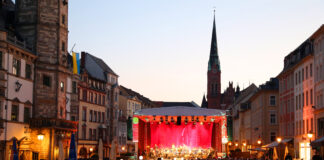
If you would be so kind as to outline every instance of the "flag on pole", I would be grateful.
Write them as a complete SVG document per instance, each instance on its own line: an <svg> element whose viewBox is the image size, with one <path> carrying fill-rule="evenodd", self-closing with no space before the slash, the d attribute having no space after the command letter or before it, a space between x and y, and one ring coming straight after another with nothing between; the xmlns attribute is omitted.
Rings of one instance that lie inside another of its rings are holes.
<svg viewBox="0 0 324 160"><path fill-rule="evenodd" d="M80 66L79 53L72 52L73 67L73 74L79 74L80 72Z"/></svg>

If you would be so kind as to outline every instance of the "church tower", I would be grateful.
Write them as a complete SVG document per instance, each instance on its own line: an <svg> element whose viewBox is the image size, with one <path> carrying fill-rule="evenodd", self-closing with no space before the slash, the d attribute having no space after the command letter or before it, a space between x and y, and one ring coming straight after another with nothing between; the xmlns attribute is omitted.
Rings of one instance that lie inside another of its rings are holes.
<svg viewBox="0 0 324 160"><path fill-rule="evenodd" d="M16 0L16 11L17 15L16 17L17 29L28 45L32 47L33 51L37 54L38 58L35 64L35 78L34 97L35 99L33 113L33 117L42 117L62 119L66 119L66 92L67 80L71 73L68 69L68 53L67 49L68 39L68 0L44 0L40 1L22 0Z"/></svg>
<svg viewBox="0 0 324 160"><path fill-rule="evenodd" d="M212 33L211 46L209 59L208 63L207 82L207 98L208 108L219 109L221 108L220 103L221 105L221 74L220 63L218 53L217 40L216 31L215 16L215 12L214 14L213 29Z"/></svg>

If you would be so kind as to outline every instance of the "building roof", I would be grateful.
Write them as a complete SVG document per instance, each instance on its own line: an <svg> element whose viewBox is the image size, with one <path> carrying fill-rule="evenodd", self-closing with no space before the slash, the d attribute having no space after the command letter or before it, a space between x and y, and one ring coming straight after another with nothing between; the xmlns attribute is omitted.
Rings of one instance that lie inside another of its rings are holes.
<svg viewBox="0 0 324 160"><path fill-rule="evenodd" d="M208 70L209 70L213 69L211 68L216 65L217 68L216 68L219 72L220 70L220 63L218 53L217 39L216 32L215 15L214 16L213 26L212 37L211 44L210 55L208 63Z"/></svg>
<svg viewBox="0 0 324 160"><path fill-rule="evenodd" d="M121 85L120 86L121 91L125 92L126 93L130 96L136 96L142 103L142 104L146 105L150 105L151 107L155 107L154 101L153 103L149 98L148 98L142 95L137 92L125 87Z"/></svg>
<svg viewBox="0 0 324 160"><path fill-rule="evenodd" d="M165 115L172 116L224 116L226 115L226 111L224 110L215 109L211 109L196 107L177 106L169 106L171 107L154 108L142 109L133 113L136 115L152 115L167 116Z"/></svg>
<svg viewBox="0 0 324 160"><path fill-rule="evenodd" d="M82 66L84 70L80 70L82 71L86 71L90 77L91 77L98 80L105 81L106 83L107 79L107 73L110 73L117 76L113 71L103 60L88 53L84 52L83 51L81 56L83 63L84 61L84 66Z"/></svg>
<svg viewBox="0 0 324 160"><path fill-rule="evenodd" d="M198 106L195 102L191 101L193 102L172 102L158 101L154 101L155 104L159 107L172 107L179 106L192 107L196 107L200 108L200 106Z"/></svg>
<svg viewBox="0 0 324 160"><path fill-rule="evenodd" d="M108 73L118 76L101 58L96 57L92 55L90 55L101 68L107 73Z"/></svg>

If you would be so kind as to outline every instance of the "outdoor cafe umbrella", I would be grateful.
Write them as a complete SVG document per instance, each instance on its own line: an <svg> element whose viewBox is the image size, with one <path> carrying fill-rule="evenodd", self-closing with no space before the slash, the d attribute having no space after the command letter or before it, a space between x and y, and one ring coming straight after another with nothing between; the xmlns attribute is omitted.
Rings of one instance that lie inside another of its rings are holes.
<svg viewBox="0 0 324 160"><path fill-rule="evenodd" d="M286 146L285 149L284 157L285 159L288 154L290 152L288 150L288 146Z"/></svg>
<svg viewBox="0 0 324 160"><path fill-rule="evenodd" d="M278 159L278 155L277 152L276 147L274 147L273 152L273 158L274 160Z"/></svg>
<svg viewBox="0 0 324 160"><path fill-rule="evenodd" d="M69 160L77 160L76 152L75 145L75 137L73 133L72 132L70 144L69 155Z"/></svg>
<svg viewBox="0 0 324 160"><path fill-rule="evenodd" d="M12 159L10 160L18 160L18 154L17 145L16 138L13 139L12 152Z"/></svg>

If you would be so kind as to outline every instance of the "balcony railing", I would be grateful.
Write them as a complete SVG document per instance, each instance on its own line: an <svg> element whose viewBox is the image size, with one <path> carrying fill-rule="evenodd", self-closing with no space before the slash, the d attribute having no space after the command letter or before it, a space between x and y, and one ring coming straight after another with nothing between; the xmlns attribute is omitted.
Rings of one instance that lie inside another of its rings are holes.
<svg viewBox="0 0 324 160"><path fill-rule="evenodd" d="M32 47L28 46L25 41L18 40L16 36L12 36L8 35L7 38L8 41L13 43L21 47L29 50L32 51Z"/></svg>
<svg viewBox="0 0 324 160"><path fill-rule="evenodd" d="M57 119L43 118L33 118L31 119L30 120L30 127L33 128L53 128L63 130L68 130L75 131L77 130L78 122L74 121L65 120L61 119Z"/></svg>

